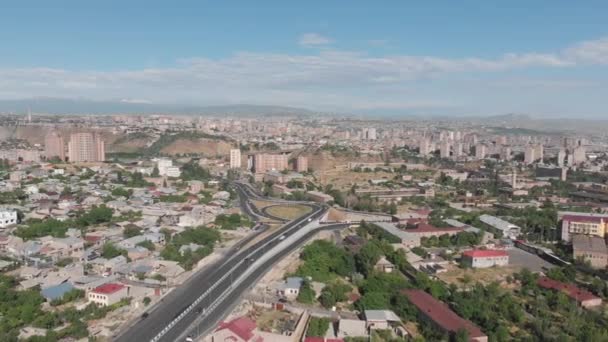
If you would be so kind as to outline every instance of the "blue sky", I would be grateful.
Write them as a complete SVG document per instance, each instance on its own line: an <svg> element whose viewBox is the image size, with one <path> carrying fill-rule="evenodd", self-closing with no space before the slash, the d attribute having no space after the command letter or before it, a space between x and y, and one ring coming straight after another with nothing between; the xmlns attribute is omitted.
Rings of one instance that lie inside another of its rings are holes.
<svg viewBox="0 0 608 342"><path fill-rule="evenodd" d="M572 116L601 117L606 115L605 95L608 91L608 1L534 1L459 1L412 2L406 1L367 2L319 1L288 2L284 1L97 1L13 1L0 7L0 99L38 96L83 97L91 99L210 105L238 103L289 105L321 110L363 113L485 115L520 112L543 116Z"/></svg>

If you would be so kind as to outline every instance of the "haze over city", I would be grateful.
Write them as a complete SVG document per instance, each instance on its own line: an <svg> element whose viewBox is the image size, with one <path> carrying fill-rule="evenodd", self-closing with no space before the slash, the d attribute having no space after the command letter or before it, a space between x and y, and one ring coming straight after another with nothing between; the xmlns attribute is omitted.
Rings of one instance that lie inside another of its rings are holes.
<svg viewBox="0 0 608 342"><path fill-rule="evenodd" d="M178 5L154 1L108 1L94 4L75 1L54 2L13 2L3 5L0 14L0 38L5 43L0 46L0 99L28 99L34 97L79 98L137 104L202 106L236 104L276 105L305 108L315 111L365 115L431 115L486 116L521 112L537 117L580 117L601 119L606 115L604 96L607 90L608 34L605 23L606 2L594 1L585 3L540 1L533 3L519 1L497 4L480 1L465 1L456 6L389 2L382 5L360 3L348 5L313 1L291 5L278 1L238 4L186 1Z"/></svg>

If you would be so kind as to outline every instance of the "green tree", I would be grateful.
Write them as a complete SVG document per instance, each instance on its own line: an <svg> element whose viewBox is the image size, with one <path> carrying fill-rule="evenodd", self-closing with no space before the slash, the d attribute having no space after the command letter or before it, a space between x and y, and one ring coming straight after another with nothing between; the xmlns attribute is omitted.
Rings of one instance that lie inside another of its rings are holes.
<svg viewBox="0 0 608 342"><path fill-rule="evenodd" d="M308 280L304 280L301 286L297 297L297 301L301 303L308 304L312 304L316 298L316 294L314 290L311 286L309 281Z"/></svg>

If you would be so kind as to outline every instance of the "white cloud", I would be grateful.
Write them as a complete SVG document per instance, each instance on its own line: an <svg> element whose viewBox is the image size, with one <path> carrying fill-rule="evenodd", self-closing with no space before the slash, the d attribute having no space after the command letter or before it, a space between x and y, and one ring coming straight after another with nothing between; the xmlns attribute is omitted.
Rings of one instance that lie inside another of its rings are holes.
<svg viewBox="0 0 608 342"><path fill-rule="evenodd" d="M306 33L301 35L298 42L300 46L307 47L313 47L327 45L332 43L331 39L322 35L315 33Z"/></svg>
<svg viewBox="0 0 608 342"><path fill-rule="evenodd" d="M608 64L608 37L596 40L585 41L575 45L573 47L566 49L565 54L566 58L582 63L601 64Z"/></svg>
<svg viewBox="0 0 608 342"><path fill-rule="evenodd" d="M278 54L241 52L222 59L199 58L179 59L175 66L167 68L148 68L118 71L77 71L47 68L0 69L0 97L7 98L39 96L84 97L95 99L121 98L134 99L154 99L154 103L171 102L199 103L206 104L248 102L252 103L292 105L346 110L360 108L409 108L417 106L445 106L450 104L442 101L440 92L426 98L404 98L403 94L395 90L408 86L416 88L416 81L428 79L434 80L448 74L478 73L497 72L536 67L553 68L570 68L582 65L604 65L608 63L608 38L584 42L553 53L510 53L491 60L473 57L456 59L427 56L400 55L375 57L359 52L331 50L323 50L307 54ZM327 44L329 39L313 34L303 42L310 44ZM540 87L552 85L561 86L555 81L527 81ZM570 86L564 81L561 87Z"/></svg>

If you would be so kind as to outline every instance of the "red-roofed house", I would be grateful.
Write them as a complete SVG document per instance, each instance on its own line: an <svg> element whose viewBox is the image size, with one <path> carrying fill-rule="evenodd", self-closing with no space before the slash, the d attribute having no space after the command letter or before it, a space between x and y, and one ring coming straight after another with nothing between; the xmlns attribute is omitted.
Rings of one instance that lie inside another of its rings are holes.
<svg viewBox="0 0 608 342"><path fill-rule="evenodd" d="M256 323L247 317L240 317L228 322L222 322L211 336L211 342L243 342L247 341L258 342L263 342L263 338L256 333Z"/></svg>
<svg viewBox="0 0 608 342"><path fill-rule="evenodd" d="M602 299L585 290L581 289L574 285L561 282L552 279L547 277L542 277L538 279L537 284L541 287L547 289L557 290L563 292L569 297L574 300L583 307L587 308L601 305Z"/></svg>
<svg viewBox="0 0 608 342"><path fill-rule="evenodd" d="M92 290L88 294L88 301L96 303L103 306L107 306L116 303L125 298L129 296L129 288L123 284L115 283L109 283L99 286Z"/></svg>
<svg viewBox="0 0 608 342"><path fill-rule="evenodd" d="M304 342L344 342L344 340L342 339L329 338L319 337L306 337L304 340Z"/></svg>
<svg viewBox="0 0 608 342"><path fill-rule="evenodd" d="M470 341L481 342L487 342L488 338L480 329L471 322L460 317L454 312L444 303L435 299L429 294L424 291L415 289L401 291L418 310L421 317L428 320L443 332L452 335L463 329L467 331Z"/></svg>
<svg viewBox="0 0 608 342"><path fill-rule="evenodd" d="M461 263L463 266L475 268L486 268L496 266L503 266L508 265L509 261L509 256L507 252L503 250L470 250L462 253Z"/></svg>

